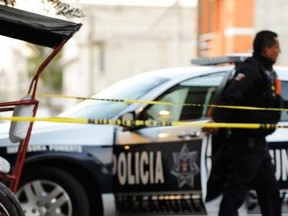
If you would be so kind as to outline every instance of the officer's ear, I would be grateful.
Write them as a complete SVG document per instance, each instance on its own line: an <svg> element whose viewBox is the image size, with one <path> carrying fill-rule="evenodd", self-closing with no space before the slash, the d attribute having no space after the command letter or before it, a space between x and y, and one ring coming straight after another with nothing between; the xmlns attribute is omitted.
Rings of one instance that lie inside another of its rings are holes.
<svg viewBox="0 0 288 216"><path fill-rule="evenodd" d="M262 53L262 56L267 57L269 57L271 50L272 49L266 46L262 51L261 55Z"/></svg>

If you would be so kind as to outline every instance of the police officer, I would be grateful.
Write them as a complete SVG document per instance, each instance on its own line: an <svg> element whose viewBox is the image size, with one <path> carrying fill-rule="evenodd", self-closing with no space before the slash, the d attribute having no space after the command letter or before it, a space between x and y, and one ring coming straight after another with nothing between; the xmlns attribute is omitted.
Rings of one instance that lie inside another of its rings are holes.
<svg viewBox="0 0 288 216"><path fill-rule="evenodd" d="M263 216L281 216L281 205L282 207L277 181L275 177L275 171L268 150L268 146L265 137L274 131L273 129L229 129L226 131L227 143L223 143L226 152L228 164L227 178L223 191L223 195L220 206L219 216L237 216L239 207L242 205L249 191L252 187L256 190L259 204ZM230 84L222 94L217 104L235 106L248 106L259 107L280 108L281 104L280 89L279 82L272 66L276 61L279 53L281 52L277 34L273 32L265 30L257 33L253 43L253 56L249 58L237 66L235 74ZM273 110L253 110L233 109L215 108L212 119L216 122L247 123L268 123L274 124L278 122L280 117L280 112ZM215 133L218 128L207 128L203 131Z"/></svg>

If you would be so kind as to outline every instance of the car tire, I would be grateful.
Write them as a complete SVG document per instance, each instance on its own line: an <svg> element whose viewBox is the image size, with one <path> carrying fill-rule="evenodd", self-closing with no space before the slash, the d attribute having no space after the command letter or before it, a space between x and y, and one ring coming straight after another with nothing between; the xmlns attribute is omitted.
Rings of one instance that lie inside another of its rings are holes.
<svg viewBox="0 0 288 216"><path fill-rule="evenodd" d="M1 183L0 184L0 215L13 216L24 216L24 213L16 197L9 188L5 185Z"/></svg>
<svg viewBox="0 0 288 216"><path fill-rule="evenodd" d="M16 194L26 215L32 216L37 215L52 215L79 216L89 216L89 204L88 197L82 185L69 173L54 167L43 167L39 168L35 168L27 170L23 173L21 180L20 185Z"/></svg>

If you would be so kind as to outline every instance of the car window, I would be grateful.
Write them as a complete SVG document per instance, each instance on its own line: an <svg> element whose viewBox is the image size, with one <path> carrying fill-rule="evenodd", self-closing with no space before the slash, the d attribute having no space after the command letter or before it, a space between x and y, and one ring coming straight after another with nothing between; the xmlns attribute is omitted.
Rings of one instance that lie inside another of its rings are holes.
<svg viewBox="0 0 288 216"><path fill-rule="evenodd" d="M282 81L281 86L281 90L282 94L281 94L284 101L284 108L287 108L288 106L288 81ZM280 121L288 121L288 113L287 111L283 111L281 114L281 118Z"/></svg>
<svg viewBox="0 0 288 216"><path fill-rule="evenodd" d="M152 77L138 76L123 80L105 89L92 97L96 99L111 99L111 101L93 100L86 100L60 115L62 117L84 118L103 119L108 119L112 118L129 105L129 103L123 102L117 102L117 100L121 100L126 99L134 100L138 99L145 94L155 88L155 87L168 80L168 79L157 77Z"/></svg>
<svg viewBox="0 0 288 216"><path fill-rule="evenodd" d="M160 96L156 101L161 102L161 103L151 105L140 114L139 118L145 120L149 119L159 121L184 121L196 119L201 118L206 116L208 108L207 104L208 105L213 97L217 88L220 84L225 76L225 72L219 73L201 76L184 81L170 89ZM186 106L182 105L186 104Z"/></svg>

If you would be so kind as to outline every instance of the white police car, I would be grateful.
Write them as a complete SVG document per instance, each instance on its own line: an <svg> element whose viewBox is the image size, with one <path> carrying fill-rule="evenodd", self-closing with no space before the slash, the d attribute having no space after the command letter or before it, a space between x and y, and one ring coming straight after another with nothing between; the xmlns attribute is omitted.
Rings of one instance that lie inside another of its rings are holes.
<svg viewBox="0 0 288 216"><path fill-rule="evenodd" d="M35 123L24 170L17 195L27 215L65 215L69 216L108 215L212 215L217 213L219 198L209 203L205 203L207 177L211 168L211 137L206 137L201 132L201 124L196 127L191 127L190 123L210 121L207 115L209 104L213 104L233 71L234 66L220 66L215 64L220 62L233 61L238 61L242 59L234 56L231 58L224 58L206 59L205 65L182 68L173 68L158 70L140 74L117 83L94 96L95 100L87 100L59 116L70 118L103 119L118 119L167 121L188 123L168 126L135 125L127 126L104 124ZM268 139L270 146L270 152L276 166L276 176L280 184L283 201L283 212L288 213L288 178L288 144L287 129L277 129ZM5 129L0 137L0 154L12 162L18 147L9 142ZM252 190L241 210L242 215L259 213L256 194ZM288 101L288 68L282 67L275 67L282 82L282 91L284 99ZM288 119L287 112L283 112L281 121L284 125Z"/></svg>

